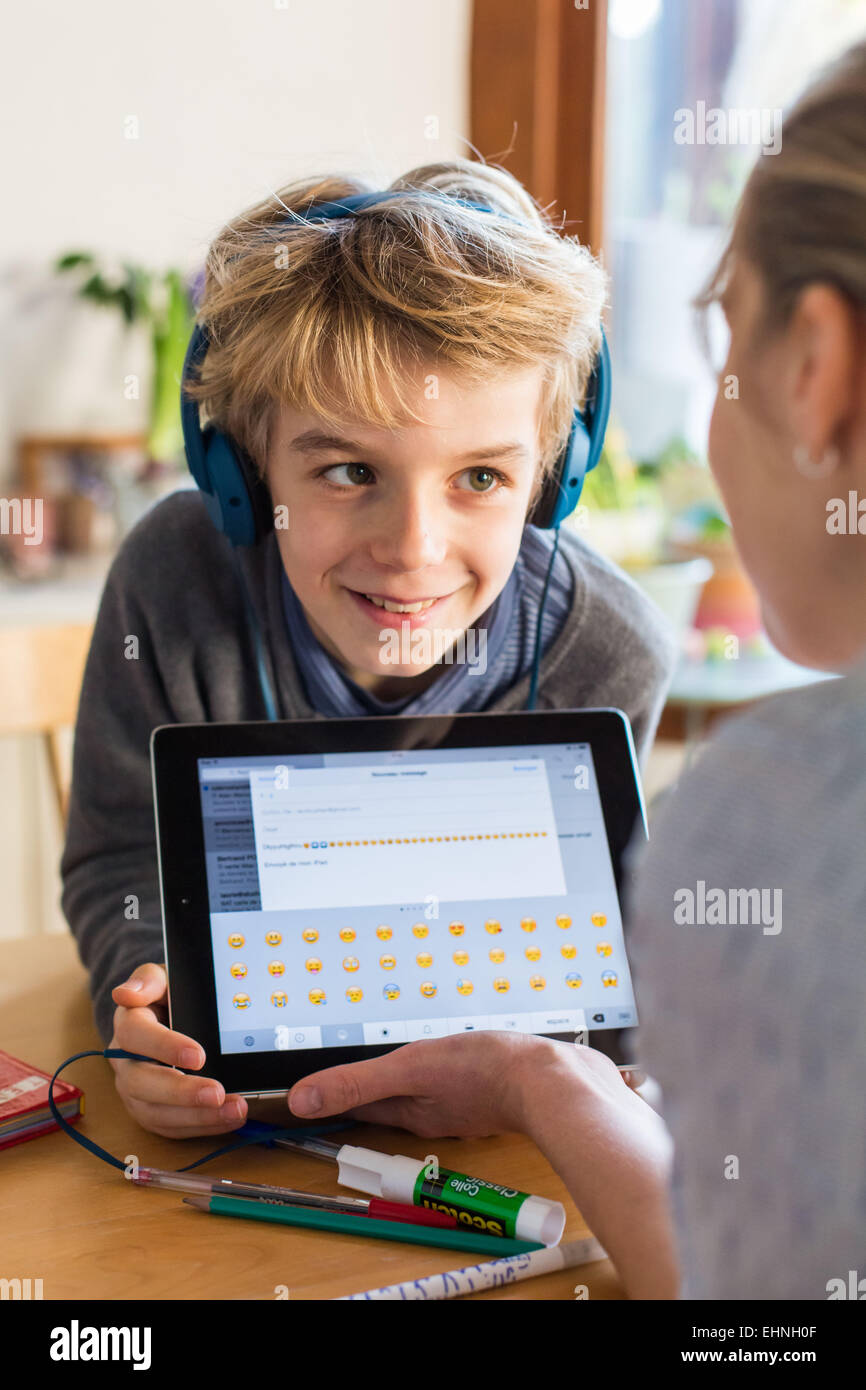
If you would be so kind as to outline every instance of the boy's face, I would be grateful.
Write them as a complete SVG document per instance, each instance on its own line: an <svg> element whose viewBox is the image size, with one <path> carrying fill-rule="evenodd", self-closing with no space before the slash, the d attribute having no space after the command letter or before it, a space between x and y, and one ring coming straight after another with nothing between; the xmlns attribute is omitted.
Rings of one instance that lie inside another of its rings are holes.
<svg viewBox="0 0 866 1390"><path fill-rule="evenodd" d="M285 570L316 636L356 683L387 698L411 692L407 677L421 688L437 675L436 658L488 608L505 584L516 559L540 461L538 436L542 367L506 372L485 383L467 383L441 370L420 369L412 377L412 406L422 420L391 431L347 416L336 427L313 414L280 409L265 470L273 505L288 507L288 525L275 530Z"/></svg>

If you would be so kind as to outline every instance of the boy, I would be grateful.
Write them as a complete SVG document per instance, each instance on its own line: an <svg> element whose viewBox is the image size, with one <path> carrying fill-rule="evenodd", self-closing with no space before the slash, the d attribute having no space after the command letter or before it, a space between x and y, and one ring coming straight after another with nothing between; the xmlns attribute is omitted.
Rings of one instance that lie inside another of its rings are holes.
<svg viewBox="0 0 866 1390"><path fill-rule="evenodd" d="M235 552L211 524L199 495L178 492L153 509L125 540L106 583L85 675L77 727L69 831L62 862L63 907L89 971L98 1029L113 1044L186 1068L205 1064L200 1046L168 1029L148 745L152 727L166 723L261 719L266 716L245 600L252 605L264 638L264 659L280 718L515 709L526 706L542 590L550 574L542 628L538 708L614 705L628 712L641 753L650 745L673 661L670 637L656 610L630 581L568 531L555 554L551 535L526 523L587 384L599 343L605 276L584 247L553 232L512 176L489 166L459 161L415 170L392 185L389 197L353 215L326 221L304 219L311 204L365 190L345 179L293 186L229 223L210 248L201 314L212 342L191 395L251 460L267 490L275 526L260 544ZM130 1112L144 1127L166 1135L217 1134L241 1124L247 1107L215 1082L144 1064L114 1061L117 1085ZM457 198L491 207L499 216L463 207Z"/></svg>

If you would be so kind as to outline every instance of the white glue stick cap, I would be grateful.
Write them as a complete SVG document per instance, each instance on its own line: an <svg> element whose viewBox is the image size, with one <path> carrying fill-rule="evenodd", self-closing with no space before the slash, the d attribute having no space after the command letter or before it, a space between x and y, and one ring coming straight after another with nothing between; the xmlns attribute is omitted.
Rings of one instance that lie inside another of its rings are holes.
<svg viewBox="0 0 866 1390"><path fill-rule="evenodd" d="M564 1231L566 1216L563 1204L531 1194L521 1205L515 1225L515 1234L517 1239L540 1242L546 1246L557 1245Z"/></svg>
<svg viewBox="0 0 866 1390"><path fill-rule="evenodd" d="M400 1155L390 1155L359 1147L343 1145L338 1156L338 1183L361 1192L387 1200L411 1203L416 1177L424 1166L423 1161Z"/></svg>

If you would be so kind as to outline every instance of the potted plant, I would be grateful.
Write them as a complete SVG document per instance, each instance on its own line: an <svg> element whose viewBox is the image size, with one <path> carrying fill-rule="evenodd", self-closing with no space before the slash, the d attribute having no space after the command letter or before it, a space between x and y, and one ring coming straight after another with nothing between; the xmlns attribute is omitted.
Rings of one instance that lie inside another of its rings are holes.
<svg viewBox="0 0 866 1390"><path fill-rule="evenodd" d="M141 490L177 468L183 460L184 451L180 412L180 383L184 358L195 315L191 288L182 273L173 267L160 273L126 261L116 270L101 266L91 252L73 251L58 257L53 268L61 274L79 276L78 294L88 302L119 312L127 326L143 324L149 328L152 356L152 379L146 441L146 460L130 484L140 510ZM122 510L137 506L134 498L118 496ZM135 516L125 518L128 524Z"/></svg>

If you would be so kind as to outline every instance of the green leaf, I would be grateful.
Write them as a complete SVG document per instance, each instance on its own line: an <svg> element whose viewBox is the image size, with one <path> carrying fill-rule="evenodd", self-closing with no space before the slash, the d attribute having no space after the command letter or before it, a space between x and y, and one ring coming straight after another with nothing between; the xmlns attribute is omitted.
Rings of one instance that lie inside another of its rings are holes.
<svg viewBox="0 0 866 1390"><path fill-rule="evenodd" d="M64 255L57 259L54 268L58 271L63 271L79 267L85 265L94 265L94 258L90 253L78 252L72 252Z"/></svg>

